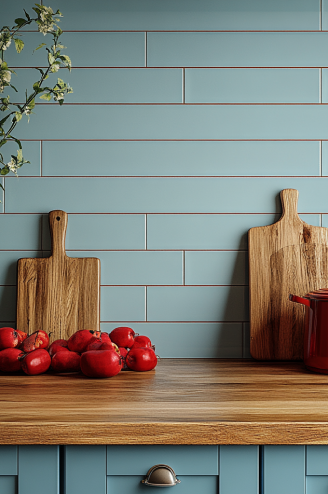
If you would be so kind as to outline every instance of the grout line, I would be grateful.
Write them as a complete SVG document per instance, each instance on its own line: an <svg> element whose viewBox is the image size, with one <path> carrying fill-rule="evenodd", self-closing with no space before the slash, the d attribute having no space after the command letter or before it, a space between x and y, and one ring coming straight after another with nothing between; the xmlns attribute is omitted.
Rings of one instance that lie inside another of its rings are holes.
<svg viewBox="0 0 328 494"><path fill-rule="evenodd" d="M145 217L145 250L148 250L147 241L147 230L148 216L146 212Z"/></svg>
<svg viewBox="0 0 328 494"><path fill-rule="evenodd" d="M185 104L185 68L183 68L182 71L182 103Z"/></svg>
<svg viewBox="0 0 328 494"><path fill-rule="evenodd" d="M147 54L148 49L147 40L147 30L145 33L145 67L148 67L148 62L147 57L148 59L148 52Z"/></svg>
<svg viewBox="0 0 328 494"><path fill-rule="evenodd" d="M143 287L145 288L145 322L149 321L148 320L147 307L147 286Z"/></svg>
<svg viewBox="0 0 328 494"><path fill-rule="evenodd" d="M320 0L319 16L319 30L322 31L322 20L323 16L322 5L323 7L322 3L322 0Z"/></svg>
<svg viewBox="0 0 328 494"><path fill-rule="evenodd" d="M5 183L6 179L4 176L3 181L3 213L7 212L5 210Z"/></svg>
<svg viewBox="0 0 328 494"><path fill-rule="evenodd" d="M185 251L183 251L183 256L182 271L182 276L183 284L185 287Z"/></svg>
<svg viewBox="0 0 328 494"><path fill-rule="evenodd" d="M322 68L319 68L319 103L322 104Z"/></svg>
<svg viewBox="0 0 328 494"><path fill-rule="evenodd" d="M321 177L322 175L322 141L319 141L319 173Z"/></svg>
<svg viewBox="0 0 328 494"><path fill-rule="evenodd" d="M322 220L323 220L322 216L324 215L320 214L320 224L321 228L323 225L322 222L323 224Z"/></svg>

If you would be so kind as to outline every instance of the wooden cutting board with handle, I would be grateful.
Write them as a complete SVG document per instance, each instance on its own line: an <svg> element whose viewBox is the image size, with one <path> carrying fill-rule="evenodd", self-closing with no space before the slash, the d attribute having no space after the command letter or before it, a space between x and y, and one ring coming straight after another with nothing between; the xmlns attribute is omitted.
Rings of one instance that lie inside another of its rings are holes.
<svg viewBox="0 0 328 494"><path fill-rule="evenodd" d="M286 189L280 192L283 213L279 221L272 225L250 229L248 237L249 241L250 305L250 350L253 357L260 360L299 360L303 358L304 307L289 300L289 294L304 295L311 290L328 287L328 228L318 227L309 225L300 219L297 212L298 191L294 189Z"/></svg>
<svg viewBox="0 0 328 494"><path fill-rule="evenodd" d="M40 329L53 333L51 339L67 338L76 331L80 329L88 329L99 330L100 322L100 260L96 258L71 258L66 255L65 242L67 223L67 214L63 211L58 210L49 212L49 220L52 243L52 255L47 258L27 258L18 260L17 305L17 329L30 333Z"/></svg>

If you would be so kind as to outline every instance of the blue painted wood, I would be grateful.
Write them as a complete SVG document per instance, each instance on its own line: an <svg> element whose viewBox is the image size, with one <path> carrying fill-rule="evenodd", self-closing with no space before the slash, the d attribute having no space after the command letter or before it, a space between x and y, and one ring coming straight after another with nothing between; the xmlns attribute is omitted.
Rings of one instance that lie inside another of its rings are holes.
<svg viewBox="0 0 328 494"><path fill-rule="evenodd" d="M65 446L65 481L64 479L65 494L106 494L106 447L95 445L93 446Z"/></svg>
<svg viewBox="0 0 328 494"><path fill-rule="evenodd" d="M127 139L182 140L186 139L209 140L244 140L256 139L265 140L304 139L317 140L326 139L325 127L328 117L328 109L326 105L311 104L275 105L242 104L212 105L205 104L193 105L170 104L154 105L113 104L109 105L68 105L39 105L37 109L38 117L33 120L33 126L28 124L25 118L21 120L20 133L21 139L55 139L61 140ZM97 126L85 126L84 121L97 121Z"/></svg>
<svg viewBox="0 0 328 494"><path fill-rule="evenodd" d="M155 445L151 446L145 445L130 445L128 446L107 446L107 475L145 475L150 468L157 464L167 464L172 467L177 475L218 475L218 446L183 446Z"/></svg>
<svg viewBox="0 0 328 494"><path fill-rule="evenodd" d="M42 257L42 251L0 251L0 285L16 285L17 275L17 260L21 258L32 257L30 258L38 257Z"/></svg>
<svg viewBox="0 0 328 494"><path fill-rule="evenodd" d="M264 494L305 494L305 446L264 446Z"/></svg>
<svg viewBox="0 0 328 494"><path fill-rule="evenodd" d="M17 475L17 446L10 446L0 445L0 475L11 476Z"/></svg>
<svg viewBox="0 0 328 494"><path fill-rule="evenodd" d="M328 446L324 445L311 445L306 447L306 475L328 475Z"/></svg>
<svg viewBox="0 0 328 494"><path fill-rule="evenodd" d="M248 265L247 252L185 252L185 285L243 285L248 284L248 274L247 269Z"/></svg>
<svg viewBox="0 0 328 494"><path fill-rule="evenodd" d="M259 446L236 446L230 445L228 446L220 446L220 469L219 478L220 486L219 490L220 494L259 494Z"/></svg>
<svg viewBox="0 0 328 494"><path fill-rule="evenodd" d="M59 494L59 446L30 445L28 446L19 446L18 461L18 490L19 494Z"/></svg>
<svg viewBox="0 0 328 494"><path fill-rule="evenodd" d="M105 285L183 285L183 252L153 252L149 251L139 252L127 251L121 252L115 251L111 252L85 251L68 251L69 257L98 257L101 262L101 282ZM0 254L0 267L1 265L1 252Z"/></svg>
<svg viewBox="0 0 328 494"><path fill-rule="evenodd" d="M306 479L306 493L309 494L326 494L328 490L328 476L307 476Z"/></svg>
<svg viewBox="0 0 328 494"><path fill-rule="evenodd" d="M111 0L104 3L100 0L94 0L91 9L87 1L71 0L67 2L63 0L59 0L58 5L64 16L62 21L63 29L81 30L85 29L106 30L226 30L247 30L251 29L260 30L319 30L319 3L314 0L301 1L293 0L276 0L273 5L270 1L249 0L246 2L242 0L204 0L200 3L196 1L179 0L166 0L164 7L161 0L144 0L138 4L133 0Z"/></svg>
<svg viewBox="0 0 328 494"><path fill-rule="evenodd" d="M70 214L68 221L68 226L66 236L66 250L105 250L116 250L121 249L126 250L141 249L145 249L145 215L112 215L114 214L103 215L87 214L89 215ZM51 250L51 243L49 227L49 215L43 215L42 228L42 248L46 250ZM88 235L84 234L88 230Z"/></svg>
<svg viewBox="0 0 328 494"><path fill-rule="evenodd" d="M65 490L65 494L89 494L93 492L97 494L106 494L106 446L65 446L65 478L64 482Z"/></svg>
<svg viewBox="0 0 328 494"><path fill-rule="evenodd" d="M169 176L222 176L229 175L254 176L320 175L319 158L319 141L189 141L89 141L85 142L65 141L57 142L45 141L42 148L43 163L42 167L44 176L50 175L55 176L132 176L136 175ZM97 165L92 164L97 155Z"/></svg>
<svg viewBox="0 0 328 494"><path fill-rule="evenodd" d="M240 213L275 213L277 209L276 197L283 188L295 188L299 190L299 212L328 213L328 204L324 197L324 193L327 187L328 179L324 177L316 178L231 178L162 178L159 182L158 178L75 178L44 178L13 177L6 179L6 212L18 213L22 211L40 213L57 208L68 212L119 213ZM72 195L72 187L79 187L79 196ZM140 192L134 196L136 186ZM56 190L62 190L59 198Z"/></svg>
<svg viewBox="0 0 328 494"><path fill-rule="evenodd" d="M163 215L149 214L147 217L147 245L149 249L181 249L186 250L190 249L195 250L218 249L247 249L247 235L250 228L257 226L263 226L271 224L278 220L281 215L267 214L237 215L211 214ZM316 226L320 226L320 215L300 215L301 218L308 223Z"/></svg>
<svg viewBox="0 0 328 494"><path fill-rule="evenodd" d="M101 321L119 321L123 319L131 321L142 321L146 320L145 307L145 295L146 297L145 287L140 286L117 286L113 287L103 286L101 289Z"/></svg>
<svg viewBox="0 0 328 494"><path fill-rule="evenodd" d="M137 333L147 335L156 346L156 353L162 358L243 358L243 327L242 323L141 323L130 323L123 321L112 323L102 323L101 326L102 331L111 332L115 327L127 325L132 327Z"/></svg>
<svg viewBox="0 0 328 494"><path fill-rule="evenodd" d="M160 33L147 33L147 65L159 67L314 67L327 66L328 58L324 48L328 38L328 33L313 33L310 38L306 33L264 33L260 32L254 33Z"/></svg>
<svg viewBox="0 0 328 494"><path fill-rule="evenodd" d="M225 286L212 287L208 286L201 287L193 286L185 286L181 287L147 287L147 320L155 321L241 321L248 320L248 287L238 286L229 287Z"/></svg>
<svg viewBox="0 0 328 494"><path fill-rule="evenodd" d="M107 494L115 494L121 492L125 494L157 494L160 489L157 487L153 487L145 486L140 482L146 477L138 476L107 476ZM202 493L211 494L218 494L218 476L199 476L195 475L193 476L178 476L181 483L174 486L174 493L185 494L198 494Z"/></svg>
<svg viewBox="0 0 328 494"><path fill-rule="evenodd" d="M17 476L2 476L1 474L0 479L0 492L3 494L18 494Z"/></svg>
<svg viewBox="0 0 328 494"><path fill-rule="evenodd" d="M185 69L185 103L292 103L319 103L319 69L201 69Z"/></svg>

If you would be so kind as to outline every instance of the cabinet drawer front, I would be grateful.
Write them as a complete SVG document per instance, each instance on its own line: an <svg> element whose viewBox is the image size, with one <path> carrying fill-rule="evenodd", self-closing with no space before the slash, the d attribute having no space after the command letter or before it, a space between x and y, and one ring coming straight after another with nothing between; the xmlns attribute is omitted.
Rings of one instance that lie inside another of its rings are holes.
<svg viewBox="0 0 328 494"><path fill-rule="evenodd" d="M162 445L158 446L146 445L138 446L131 445L127 446L107 446L107 475L146 475L147 471L153 466L157 464L166 464L173 468L177 475L218 475L218 446L176 446Z"/></svg>
<svg viewBox="0 0 328 494"><path fill-rule="evenodd" d="M59 494L59 446L37 445L19 446L18 463L18 488L19 494Z"/></svg>
<svg viewBox="0 0 328 494"><path fill-rule="evenodd" d="M220 494L259 494L259 447L250 445L234 446L236 445L228 445L226 446L220 446L220 471L219 475L220 481Z"/></svg>
<svg viewBox="0 0 328 494"><path fill-rule="evenodd" d="M15 476L0 476L0 493L5 494L17 494L17 477Z"/></svg>
<svg viewBox="0 0 328 494"><path fill-rule="evenodd" d="M10 476L17 475L17 446L8 446L0 445L0 475Z"/></svg>
<svg viewBox="0 0 328 494"><path fill-rule="evenodd" d="M65 494L106 494L106 446L96 445L91 446L65 446L65 473L64 480L65 488L64 490Z"/></svg>
<svg viewBox="0 0 328 494"><path fill-rule="evenodd" d="M309 494L327 494L328 490L328 476L308 476L306 479L306 493Z"/></svg>
<svg viewBox="0 0 328 494"><path fill-rule="evenodd" d="M264 494L305 494L305 446L264 446Z"/></svg>
<svg viewBox="0 0 328 494"><path fill-rule="evenodd" d="M143 485L140 481L144 479L144 476L107 476L107 494L157 494L164 491L159 488L157 487L151 487ZM218 487L218 477L214 476L179 476L181 483L174 486L173 494L198 494L202 493L209 494L216 494L219 492ZM171 492L171 488L169 488L169 492Z"/></svg>
<svg viewBox="0 0 328 494"><path fill-rule="evenodd" d="M324 445L314 445L312 446L307 446L306 450L307 468L306 475L328 475L328 446Z"/></svg>

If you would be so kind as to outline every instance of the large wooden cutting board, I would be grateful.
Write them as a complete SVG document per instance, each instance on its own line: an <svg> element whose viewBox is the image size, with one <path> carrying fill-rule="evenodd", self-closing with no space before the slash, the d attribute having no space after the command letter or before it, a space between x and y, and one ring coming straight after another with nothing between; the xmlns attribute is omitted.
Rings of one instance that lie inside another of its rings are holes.
<svg viewBox="0 0 328 494"><path fill-rule="evenodd" d="M65 248L65 242L67 223L67 215L64 211L56 210L49 213L50 230L52 241L52 255L47 258L27 258L18 260L17 307L17 329L31 333L39 329L54 333L51 339L66 338L79 329L90 329L99 330L100 320L100 260L96 258L71 258L66 255Z"/></svg>
<svg viewBox="0 0 328 494"><path fill-rule="evenodd" d="M280 192L283 213L279 221L272 225L249 229L250 312L250 349L252 357L262 360L299 360L303 358L304 311L304 306L289 301L289 293L301 296L311 290L328 287L328 229L309 225L300 219L297 212L298 191L294 189L286 189Z"/></svg>

